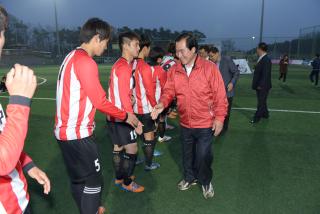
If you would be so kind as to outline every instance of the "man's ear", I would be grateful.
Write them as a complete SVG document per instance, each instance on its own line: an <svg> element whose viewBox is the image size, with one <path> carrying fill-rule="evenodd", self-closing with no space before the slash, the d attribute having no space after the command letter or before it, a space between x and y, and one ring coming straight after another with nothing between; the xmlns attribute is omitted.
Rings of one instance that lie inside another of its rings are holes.
<svg viewBox="0 0 320 214"><path fill-rule="evenodd" d="M196 53L196 48L194 47L191 49L192 53Z"/></svg>

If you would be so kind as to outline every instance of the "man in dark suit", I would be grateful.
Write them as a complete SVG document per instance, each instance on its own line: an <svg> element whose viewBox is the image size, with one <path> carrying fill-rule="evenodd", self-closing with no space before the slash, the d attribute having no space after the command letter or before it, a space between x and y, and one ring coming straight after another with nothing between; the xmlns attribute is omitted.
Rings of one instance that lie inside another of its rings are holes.
<svg viewBox="0 0 320 214"><path fill-rule="evenodd" d="M224 81L227 96L228 100L228 113L225 119L224 125L223 129L222 134L226 132L228 129L229 119L231 111L232 104L234 93L234 88L236 83L239 78L240 72L239 70L230 57L226 56L221 56L219 49L215 47L211 47L209 50L209 59L216 64L219 68L222 77Z"/></svg>
<svg viewBox="0 0 320 214"><path fill-rule="evenodd" d="M271 79L271 74L272 64L270 59L267 54L268 47L267 44L262 42L258 45L257 49L257 53L259 57L258 61L255 67L252 84L252 90L256 90L257 98L257 110L253 118L250 122L255 123L259 122L261 118L269 118L269 112L267 106L267 100L268 94L271 88L272 88Z"/></svg>

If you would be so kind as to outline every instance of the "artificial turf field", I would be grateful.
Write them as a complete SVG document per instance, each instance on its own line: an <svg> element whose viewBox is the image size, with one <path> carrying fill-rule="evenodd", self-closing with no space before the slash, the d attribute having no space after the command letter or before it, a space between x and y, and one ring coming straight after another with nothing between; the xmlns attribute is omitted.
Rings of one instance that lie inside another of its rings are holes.
<svg viewBox="0 0 320 214"><path fill-rule="evenodd" d="M269 97L268 104L270 109L313 111L313 113L270 112L270 118L254 125L249 124L249 120L254 112L249 110L232 110L229 130L226 135L216 138L213 143L214 151L214 179L215 195L213 199L204 200L200 187L194 186L186 191L179 191L175 185L182 177L181 151L178 120L169 119L169 123L175 126L174 130L166 132L174 139L169 143L158 144L156 148L165 154L155 159L161 164L161 168L151 172L145 172L142 165L137 166L135 172L137 183L145 185L146 191L138 194L124 192L117 187L113 185L113 171L111 163L111 155L112 147L111 142L105 131L105 117L100 113L96 113L96 140L99 146L104 177L104 203L109 213L116 214L207 214L242 213L246 214L275 213L320 213L320 89L311 85L308 79L309 68L300 66L290 66L286 84L282 84L277 80L278 74L278 66L273 65L273 87ZM78 212L70 193L68 176L63 163L62 156L54 137L53 131L55 108L55 100L34 99L29 124L29 130L25 145L25 150L33 159L36 164L47 173L51 180L52 190L48 197L42 194L42 187L28 178L32 209L34 214L47 214L51 213L72 214ZM255 92L251 90L251 75L241 75L236 90L233 108L256 108ZM35 95L36 98L55 98L56 81L58 70L58 65L48 67L34 67L36 74L41 77L46 78L47 82L39 86ZM103 85L106 89L110 66L100 66L100 77ZM8 98L0 98L2 105L7 105ZM5 70L1 69L2 75Z"/></svg>

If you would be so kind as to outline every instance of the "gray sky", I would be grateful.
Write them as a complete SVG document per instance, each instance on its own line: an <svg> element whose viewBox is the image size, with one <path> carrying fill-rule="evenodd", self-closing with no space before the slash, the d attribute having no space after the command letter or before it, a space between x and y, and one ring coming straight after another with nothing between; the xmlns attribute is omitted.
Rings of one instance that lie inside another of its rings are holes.
<svg viewBox="0 0 320 214"><path fill-rule="evenodd" d="M186 0L163 0L159 1L147 0L56 0L57 4L59 26L64 27L81 26L86 19L96 16L104 19L114 26L119 27L123 26L157 28L161 26L175 30L190 30L197 29L205 33L209 38L218 37L249 37L254 36L258 37L259 33L259 29L261 8L261 0L198 0L194 1ZM320 0L265 0L265 19L264 36L297 36L300 28L320 24ZM25 22L35 25L40 24L44 26L49 25L54 26L54 5L53 0L0 0L0 2L9 12Z"/></svg>

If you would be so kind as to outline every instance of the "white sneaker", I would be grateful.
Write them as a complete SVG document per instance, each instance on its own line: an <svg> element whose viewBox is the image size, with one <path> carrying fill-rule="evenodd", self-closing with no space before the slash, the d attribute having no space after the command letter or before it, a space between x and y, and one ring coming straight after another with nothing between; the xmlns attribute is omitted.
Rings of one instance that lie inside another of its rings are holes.
<svg viewBox="0 0 320 214"><path fill-rule="evenodd" d="M171 130L173 130L175 127L171 125L167 124L166 127L166 129Z"/></svg>
<svg viewBox="0 0 320 214"><path fill-rule="evenodd" d="M159 135L158 139L158 143L159 141L160 143L168 141L172 139L172 137L168 136L165 135L162 139Z"/></svg>
<svg viewBox="0 0 320 214"><path fill-rule="evenodd" d="M205 199L212 198L214 195L214 190L212 185L210 181L210 184L205 186L202 185L203 195Z"/></svg>

